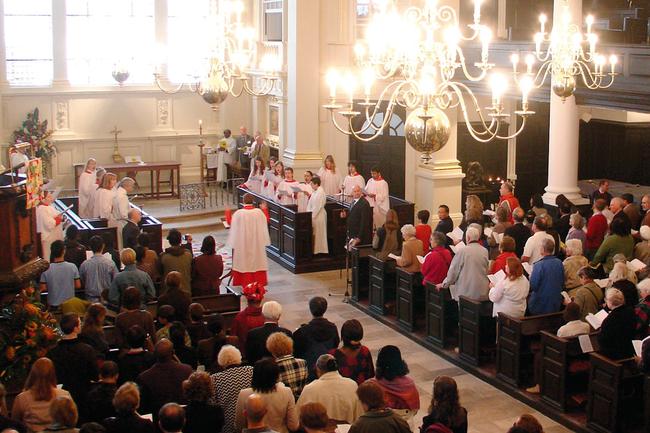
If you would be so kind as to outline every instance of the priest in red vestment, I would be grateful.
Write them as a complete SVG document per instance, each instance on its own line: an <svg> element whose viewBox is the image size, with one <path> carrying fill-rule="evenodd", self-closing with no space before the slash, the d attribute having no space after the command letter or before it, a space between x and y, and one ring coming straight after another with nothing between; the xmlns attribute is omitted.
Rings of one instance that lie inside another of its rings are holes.
<svg viewBox="0 0 650 433"><path fill-rule="evenodd" d="M519 207L519 203L518 199L514 195L514 187L511 183L506 181L502 183L500 189L500 193L499 206L505 207L508 211L509 222L513 223L514 221L512 215L512 211L518 207Z"/></svg>

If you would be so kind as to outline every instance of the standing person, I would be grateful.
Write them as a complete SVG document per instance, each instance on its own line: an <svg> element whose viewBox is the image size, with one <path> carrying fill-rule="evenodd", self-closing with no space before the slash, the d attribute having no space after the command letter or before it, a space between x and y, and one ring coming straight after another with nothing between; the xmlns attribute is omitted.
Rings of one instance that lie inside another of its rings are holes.
<svg viewBox="0 0 650 433"><path fill-rule="evenodd" d="M220 290L221 277L223 273L223 260L221 255L216 253L216 242L213 236L206 236L203 240L201 250L201 255L193 259L192 266L192 296L197 296L219 294Z"/></svg>
<svg viewBox="0 0 650 433"><path fill-rule="evenodd" d="M531 229L524 224L526 215L524 211L520 206L512 211L513 222L514 221L513 225L507 228L504 233L507 236L511 237L515 242L515 253L520 259L523 254L524 248L527 241L532 235Z"/></svg>
<svg viewBox="0 0 650 433"><path fill-rule="evenodd" d="M265 170L265 175L264 179L262 183L261 194L266 197L270 199L275 201L276 197L276 191L278 186L284 179L284 165L280 160L270 165L269 170Z"/></svg>
<svg viewBox="0 0 650 433"><path fill-rule="evenodd" d="M70 224L65 231L65 241L64 241L66 249L65 257L65 261L73 263L79 268L86 259L86 247L79 242L79 231L76 225Z"/></svg>
<svg viewBox="0 0 650 433"><path fill-rule="evenodd" d="M264 321L263 325L249 330L246 340L246 358L249 364L253 365L259 360L271 355L266 345L266 341L271 334L277 332L281 332L292 338L292 333L287 329L279 326L279 321L282 311L282 307L277 301L267 301L262 308L262 313L264 317Z"/></svg>
<svg viewBox="0 0 650 433"><path fill-rule="evenodd" d="M348 164L348 175L344 178L343 185L343 193L345 197L352 197L352 192L355 186L359 186L362 190L365 187L366 183L364 178L357 172L356 162L350 161Z"/></svg>
<svg viewBox="0 0 650 433"><path fill-rule="evenodd" d="M336 165L332 155L327 155L323 163L323 165L318 171L317 175L321 180L323 189L327 195L335 195L340 193L342 184L341 177L336 171Z"/></svg>
<svg viewBox="0 0 650 433"><path fill-rule="evenodd" d="M403 236L399 226L398 215L394 209L391 209L387 212L384 224L375 231L372 247L376 251L375 256L376 257L383 261L389 260L389 254L400 255L402 250L403 240Z"/></svg>
<svg viewBox="0 0 650 433"><path fill-rule="evenodd" d="M411 429L404 419L385 405L385 398L383 390L377 383L368 382L360 385L357 389L357 395L365 412L351 425L349 433L372 433L376 432L389 433L410 433Z"/></svg>
<svg viewBox="0 0 650 433"><path fill-rule="evenodd" d="M260 158L256 158L254 161L254 165L245 184L245 186L253 192L257 194L261 193L262 184L264 177L264 161Z"/></svg>
<svg viewBox="0 0 650 433"><path fill-rule="evenodd" d="M298 212L306 212L309 199L313 191L311 185L311 181L314 176L311 171L306 170L303 175L304 182L298 184L301 190L297 195L296 203L298 207Z"/></svg>
<svg viewBox="0 0 650 433"><path fill-rule="evenodd" d="M427 210L420 210L417 214L417 218L419 223L415 226L416 232L416 238L422 242L423 246L423 254L426 255L429 251L431 247L430 242L432 231L431 227L428 223L430 216L430 212Z"/></svg>
<svg viewBox="0 0 650 433"><path fill-rule="evenodd" d="M375 378L369 379L369 383L375 383L383 389L384 393L384 399L386 406L397 412L403 418L408 421L414 417L419 410L420 406L420 402L419 393L413 379L407 376L409 372L408 366L402 357L400 349L393 345L386 345L380 349L377 357Z"/></svg>
<svg viewBox="0 0 650 433"><path fill-rule="evenodd" d="M252 282L256 282L263 286L267 284L267 277L268 263L265 249L270 243L267 218L262 210L253 206L253 195L245 194L243 198L244 207L233 214L232 221L227 243L233 250L233 261L232 265L233 285L244 286Z"/></svg>
<svg viewBox="0 0 650 433"><path fill-rule="evenodd" d="M291 205L296 204L296 202L298 195L291 187L298 187L298 182L294 178L294 170L290 167L286 167L284 170L284 177L282 181L278 184L276 191L276 201L283 205Z"/></svg>
<svg viewBox="0 0 650 433"><path fill-rule="evenodd" d="M499 192L500 192L499 207L505 208L508 212L508 219L512 224L514 221L512 215L513 210L520 206L518 199L514 195L514 186L509 182L503 182L501 185Z"/></svg>
<svg viewBox="0 0 650 433"><path fill-rule="evenodd" d="M231 135L231 130L226 128L223 132L224 136L223 141L223 146L218 146L217 162L218 166L216 176L216 182L227 182L227 166L231 166L235 162L235 158L237 150L237 144L235 139Z"/></svg>
<svg viewBox="0 0 650 433"><path fill-rule="evenodd" d="M109 227L114 226L118 228L118 248L120 251L123 247L123 241L122 236L119 236L127 222L130 205L128 194L133 192L135 185L135 181L129 177L124 177L119 183L117 189L113 198L111 218L109 220Z"/></svg>
<svg viewBox="0 0 650 433"><path fill-rule="evenodd" d="M252 282L243 287L242 295L247 299L247 307L239 312L232 321L231 330L231 335L238 337L238 343L243 355L246 355L245 350L249 330L262 326L265 321L262 312L261 303L266 292L264 287L256 282Z"/></svg>
<svg viewBox="0 0 650 433"><path fill-rule="evenodd" d="M101 167L98 167L95 172L95 186L92 188L88 187L91 192L89 196L86 211L86 218L94 218L95 216L94 210L95 206L96 197L98 194L101 183L106 173L105 169Z"/></svg>
<svg viewBox="0 0 650 433"><path fill-rule="evenodd" d="M567 293L571 298L571 302L564 301L565 306L571 303L578 307L579 319L584 320L588 313L596 314L601 307L603 302L603 290L594 281L595 273L592 268L586 266L578 270L577 274L580 285Z"/></svg>
<svg viewBox="0 0 650 433"><path fill-rule="evenodd" d="M241 168L247 170L250 165L251 159L249 155L250 148L253 143L253 137L247 133L247 128L244 126L240 126L240 134L236 140L236 146L238 157L239 163Z"/></svg>
<svg viewBox="0 0 650 433"><path fill-rule="evenodd" d="M348 211L343 211L341 217L347 218L346 227L347 238L352 245L369 245L372 241L372 209L369 203L363 195L361 188L358 185L353 188L352 194L353 200Z"/></svg>
<svg viewBox="0 0 650 433"><path fill-rule="evenodd" d="M163 283L161 292L164 292L167 288L165 281L167 274L173 271L179 272L182 276L182 280L180 288L186 293L191 294L191 289L192 261L193 259L191 251L181 245L182 239L181 233L175 229L169 231L167 238L171 246L164 251L160 257L160 263L162 271L162 275Z"/></svg>
<svg viewBox="0 0 650 433"><path fill-rule="evenodd" d="M251 386L253 371L253 366L242 365L242 357L240 351L235 347L231 345L225 345L220 350L216 359L221 370L210 377L213 385L214 395L213 399L214 403L223 409L225 420L222 433L235 433L234 429L236 409L236 405L240 391Z"/></svg>
<svg viewBox="0 0 650 433"><path fill-rule="evenodd" d="M628 217L630 220L632 229L638 231L640 227L641 219L641 210L639 206L634 201L633 195L629 193L621 194L621 197L625 204L623 211Z"/></svg>
<svg viewBox="0 0 650 433"><path fill-rule="evenodd" d="M421 271L423 276L423 282L425 283L429 282L436 285L443 282L448 272L449 267L452 261L452 257L450 252L446 247L447 237L441 232L435 231L431 237L432 248L429 253L425 256L424 261L421 267Z"/></svg>
<svg viewBox="0 0 650 433"><path fill-rule="evenodd" d="M279 380L291 389L296 399L299 397L307 381L308 375L308 369L305 359L296 358L293 354L294 350L293 339L282 332L275 332L267 337L266 346L268 351L274 359L280 370L280 375Z"/></svg>
<svg viewBox="0 0 650 433"><path fill-rule="evenodd" d="M89 218L93 216L88 206L92 199L93 194L96 189L96 160L93 158L89 158L86 163L84 170L79 176L78 185L79 196L78 201L78 208L77 210L81 218Z"/></svg>
<svg viewBox="0 0 650 433"><path fill-rule="evenodd" d="M618 288L609 288L605 294L605 301L610 312L602 323L598 337L598 341L600 346L599 353L614 360L624 359L631 357L635 354L632 343L635 333L636 318L634 312L634 308L626 304L624 295Z"/></svg>
<svg viewBox="0 0 650 433"><path fill-rule="evenodd" d="M254 159L260 157L264 161L269 161L270 157L270 149L269 145L264 142L264 138L260 131L256 131L255 140L250 151L250 156Z"/></svg>
<svg viewBox="0 0 650 433"><path fill-rule="evenodd" d="M194 372L190 376L183 384L184 395L188 402L186 409L186 423L183 429L183 433L198 433L221 432L224 422L224 413L222 408L208 403L213 395L211 377L206 372Z"/></svg>
<svg viewBox="0 0 650 433"><path fill-rule="evenodd" d="M26 167L23 165L19 168L15 168L22 164L25 164L29 161L29 157L25 154L23 148L19 149L16 145L12 145L9 150L10 154L10 165L12 169L16 169L20 174L26 174Z"/></svg>
<svg viewBox="0 0 650 433"><path fill-rule="evenodd" d="M446 235L449 232L453 231L454 225L453 221L450 217L450 211L448 205L443 204L438 207L437 213L439 221L434 231L436 232L440 232Z"/></svg>
<svg viewBox="0 0 650 433"><path fill-rule="evenodd" d="M313 246L313 254L328 254L327 225L327 214L325 208L326 201L327 199L325 191L321 184L321 179L318 177L314 177L311 182L311 186L314 191L311 195L307 207L307 212L311 212L312 216Z"/></svg>
<svg viewBox="0 0 650 433"><path fill-rule="evenodd" d="M63 241L57 240L51 246L50 264L48 269L40 275L40 291L48 293L47 301L50 307L56 307L75 296L75 290L81 289L79 271L74 264L64 261L65 249Z"/></svg>
<svg viewBox="0 0 650 433"><path fill-rule="evenodd" d="M102 178L101 184L94 195L93 218L101 218L109 220L112 218L113 201L115 194L115 186L117 183L117 176L113 173L107 172Z"/></svg>
<svg viewBox="0 0 650 433"><path fill-rule="evenodd" d="M89 302L100 302L103 293L108 293L113 279L118 272L117 268L112 260L104 256L104 242L101 236L94 235L90 240L89 245L93 255L90 259L84 261L81 266L79 272L82 283L83 282L86 298Z"/></svg>
<svg viewBox="0 0 650 433"><path fill-rule="evenodd" d="M345 321L341 329L341 333L342 347L330 350L329 354L335 358L339 368L339 373L343 376L351 379L360 384L373 377L375 373L372 355L369 349L361 343L364 333L363 327L359 321L355 319Z"/></svg>
<svg viewBox="0 0 650 433"><path fill-rule="evenodd" d="M121 231L122 244L123 248L130 248L135 249L138 245L138 238L141 233L140 224L142 216L140 209L136 208L132 208L128 211L127 218L124 222L124 225Z"/></svg>
<svg viewBox="0 0 650 433"><path fill-rule="evenodd" d="M601 180L599 183L599 188L591 194L591 202L594 203L600 199L606 200L604 201L609 204L613 197L609 192L609 180Z"/></svg>
<svg viewBox="0 0 650 433"><path fill-rule="evenodd" d="M368 180L365 190L370 205L373 209L373 224L375 228L382 226L386 218L386 214L390 208L389 187L387 182L383 179L379 167L375 166L371 169L371 179Z"/></svg>
<svg viewBox="0 0 650 433"><path fill-rule="evenodd" d="M552 236L546 232L548 226L544 217L545 216L537 216L534 220L532 231L533 235L526 241L521 259L522 262L527 262L533 265L542 258L542 246L544 241L548 239L552 241L555 246L555 242Z"/></svg>
<svg viewBox="0 0 650 433"><path fill-rule="evenodd" d="M606 202L601 199L594 200L593 209L594 213L588 221L587 226L587 231L585 241L585 255L588 259L592 259L594 255L601 245L608 231L609 226L607 218L603 213L606 207Z"/></svg>
<svg viewBox="0 0 650 433"><path fill-rule="evenodd" d="M36 212L37 231L40 235L40 239L43 259L50 260L50 249L53 242L64 239L63 232L63 216L54 208L53 204L55 200L55 196L52 192L46 191L43 199L37 207Z"/></svg>
<svg viewBox="0 0 650 433"><path fill-rule="evenodd" d="M126 382L117 389L113 401L116 412L116 417L111 417L103 421L107 433L122 433L126 432L133 433L153 433L157 431L151 420L142 418L137 411L140 406L140 394L138 386L133 382Z"/></svg>
<svg viewBox="0 0 650 433"><path fill-rule="evenodd" d="M513 238L509 236L504 236L499 246L499 254L492 262L490 269L489 274L493 274L497 273L501 270L505 270L508 258L513 257L517 257L515 253L515 242Z"/></svg>
<svg viewBox="0 0 650 433"><path fill-rule="evenodd" d="M493 302L493 316L497 318L499 311L517 318L524 317L526 309L526 300L529 293L529 282L523 274L523 268L518 258L514 257L507 258L505 270L506 278L494 284L490 283L489 299Z"/></svg>
<svg viewBox="0 0 650 433"><path fill-rule="evenodd" d="M189 307L192 301L189 293L181 289L182 275L176 271L171 271L166 276L164 280L166 290L158 297L158 308L159 308L165 305L171 305L174 309L174 314L173 321L179 321L186 324L189 320Z"/></svg>
<svg viewBox="0 0 650 433"><path fill-rule="evenodd" d="M141 292L141 298L145 303L155 298L155 288L150 276L145 272L138 269L135 264L136 260L135 251L129 248L126 248L121 251L120 257L121 261L124 265L124 269L114 277L108 295L108 301L114 305L121 306L123 296L126 290L130 287L135 287Z"/></svg>
<svg viewBox="0 0 650 433"><path fill-rule="evenodd" d="M528 310L531 315L536 315L554 313L560 310L562 299L561 292L564 285L564 269L561 261L554 256L555 244L553 240L549 239L543 239L540 250L542 256L540 260L536 263L530 276L530 291L531 293L528 304Z"/></svg>
<svg viewBox="0 0 650 433"><path fill-rule="evenodd" d="M99 382L93 384L88 394L88 406L93 408L91 415L85 420L89 422L103 422L105 419L116 415L112 401L115 395L119 374L119 370L117 364L112 361L105 361L99 371Z"/></svg>

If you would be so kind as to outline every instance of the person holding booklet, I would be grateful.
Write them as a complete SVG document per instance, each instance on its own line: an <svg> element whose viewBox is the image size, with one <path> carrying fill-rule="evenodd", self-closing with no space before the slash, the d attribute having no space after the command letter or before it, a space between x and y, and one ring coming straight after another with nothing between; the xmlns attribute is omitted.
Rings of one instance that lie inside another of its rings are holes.
<svg viewBox="0 0 650 433"><path fill-rule="evenodd" d="M610 312L602 322L598 336L598 340L600 348L599 353L614 360L618 360L631 357L635 354L632 342L634 338L635 322L634 308L630 306L626 305L624 296L622 292L614 287L607 290L605 297L606 304Z"/></svg>
<svg viewBox="0 0 650 433"><path fill-rule="evenodd" d="M295 204L298 196L298 192L300 189L298 186L298 182L294 178L294 173L293 168L287 166L284 170L284 179L278 184L276 192L276 201L283 205L290 205Z"/></svg>
<svg viewBox="0 0 650 433"><path fill-rule="evenodd" d="M264 175L264 179L262 183L261 194L269 199L274 200L276 196L276 191L278 186L284 179L284 167L283 162L279 161L274 164L270 166L268 170L265 170Z"/></svg>
<svg viewBox="0 0 650 433"><path fill-rule="evenodd" d="M304 182L299 183L297 186L300 190L297 194L296 203L298 207L298 212L306 212L307 207L309 199L313 191L313 189L311 185L311 181L313 177L313 173L307 169L303 175Z"/></svg>
<svg viewBox="0 0 650 433"><path fill-rule="evenodd" d="M416 233L416 230L414 226L410 224L406 224L401 229L402 236L404 240L402 244L402 251L401 256L394 257L399 267L408 272L415 273L420 272L421 268L421 264L417 257L423 257L423 249L422 242L415 237Z"/></svg>
<svg viewBox="0 0 650 433"><path fill-rule="evenodd" d="M370 205L373 209L373 221L375 228L382 226L386 218L386 214L390 208L389 188L388 184L382 177L380 169L376 166L371 169L371 179L368 180L364 191Z"/></svg>
<svg viewBox="0 0 650 433"><path fill-rule="evenodd" d="M530 315L537 315L554 313L560 310L562 299L561 293L564 285L564 269L561 261L554 256L555 244L553 240L548 238L542 240L541 251L541 258L535 265L530 276L530 288L531 294L528 305L528 310Z"/></svg>
<svg viewBox="0 0 650 433"><path fill-rule="evenodd" d="M263 179L264 171L264 161L259 157L254 160L254 166L251 172L245 185L248 189L257 194L261 194L261 188Z"/></svg>
<svg viewBox="0 0 650 433"><path fill-rule="evenodd" d="M436 285L442 283L448 272L452 259L450 251L446 247L447 238L444 233L436 231L432 233L431 240L432 249L424 258L421 269L423 276L423 283L429 282Z"/></svg>
<svg viewBox="0 0 650 433"><path fill-rule="evenodd" d="M496 317L500 311L513 317L523 317L525 314L529 289L529 282L523 274L523 268L518 258L514 257L509 257L506 261L505 273L502 269L497 274L489 275L490 283L489 299L493 302L493 316Z"/></svg>
<svg viewBox="0 0 650 433"><path fill-rule="evenodd" d="M327 229L327 216L325 206L327 198L319 177L314 177L311 181L313 192L310 197L307 207L307 212L311 212L312 216L313 248L313 254L328 254Z"/></svg>
<svg viewBox="0 0 650 433"><path fill-rule="evenodd" d="M323 165L318 171L317 175L321 180L322 186L326 194L331 196L339 194L341 191L341 187L342 183L340 174L336 172L336 165L332 155L327 155L323 163Z"/></svg>
<svg viewBox="0 0 650 433"><path fill-rule="evenodd" d="M351 161L348 164L348 175L344 178L343 185L343 194L347 197L351 197L354 187L358 185L362 189L365 187L366 183L364 178L358 173L355 162Z"/></svg>
<svg viewBox="0 0 650 433"><path fill-rule="evenodd" d="M577 275L580 285L567 293L567 297L564 298L564 305L577 304L580 314L579 319L584 320L588 314L595 314L601 308L603 300L603 290L594 282L595 272L592 268L586 266L579 269Z"/></svg>

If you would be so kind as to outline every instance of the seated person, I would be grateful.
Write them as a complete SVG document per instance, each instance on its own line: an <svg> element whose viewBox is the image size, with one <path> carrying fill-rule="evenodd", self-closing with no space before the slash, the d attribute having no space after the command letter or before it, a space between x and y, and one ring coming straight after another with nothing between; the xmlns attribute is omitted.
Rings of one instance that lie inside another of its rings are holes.
<svg viewBox="0 0 650 433"><path fill-rule="evenodd" d="M418 223L415 227L416 231L416 238L422 242L423 246L423 254L427 254L430 249L430 240L432 232L431 227L428 223L429 217L430 219L430 214L428 210L420 210L417 215Z"/></svg>
<svg viewBox="0 0 650 433"><path fill-rule="evenodd" d="M633 307L626 305L623 293L619 289L611 288L607 290L605 297L606 304L610 312L602 323L598 337L601 354L614 360L618 360L628 358L634 355L634 351L632 343L635 331L635 317Z"/></svg>
<svg viewBox="0 0 650 433"><path fill-rule="evenodd" d="M563 314L563 318L567 323L559 328L557 332L557 337L567 338L589 333L591 329L589 324L581 320L581 309L579 305L574 302L567 304Z"/></svg>
<svg viewBox="0 0 650 433"><path fill-rule="evenodd" d="M421 271L423 275L423 282L425 283L429 282L433 284L438 284L442 283L447 275L452 259L450 251L446 247L447 241L447 237L444 233L436 231L431 235L431 242L432 248L429 253L425 256L424 262L421 267Z"/></svg>
<svg viewBox="0 0 650 433"><path fill-rule="evenodd" d="M588 260L583 256L582 244L580 240L574 239L566 240L566 246L565 250L567 258L563 261L565 284L565 289L569 291L582 285L578 276L578 271L588 265Z"/></svg>
<svg viewBox="0 0 650 433"><path fill-rule="evenodd" d="M414 226L410 224L406 224L401 229L401 231L404 241L402 245L402 253L396 261L398 266L407 272L416 273L420 272L421 266L418 256L423 257L423 247L422 242L415 237L416 233L416 230Z"/></svg>

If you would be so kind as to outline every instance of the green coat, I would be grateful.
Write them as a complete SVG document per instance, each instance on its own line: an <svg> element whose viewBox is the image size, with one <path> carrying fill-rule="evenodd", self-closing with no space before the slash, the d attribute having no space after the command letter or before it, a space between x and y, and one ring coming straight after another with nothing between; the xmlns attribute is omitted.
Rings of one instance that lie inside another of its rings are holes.
<svg viewBox="0 0 650 433"><path fill-rule="evenodd" d="M632 260L634 256L634 240L631 235L623 236L615 235L611 235L606 237L594 256L591 263L593 267L603 262L604 271L608 274L613 269L613 259L614 255L620 253L624 254L627 260Z"/></svg>

